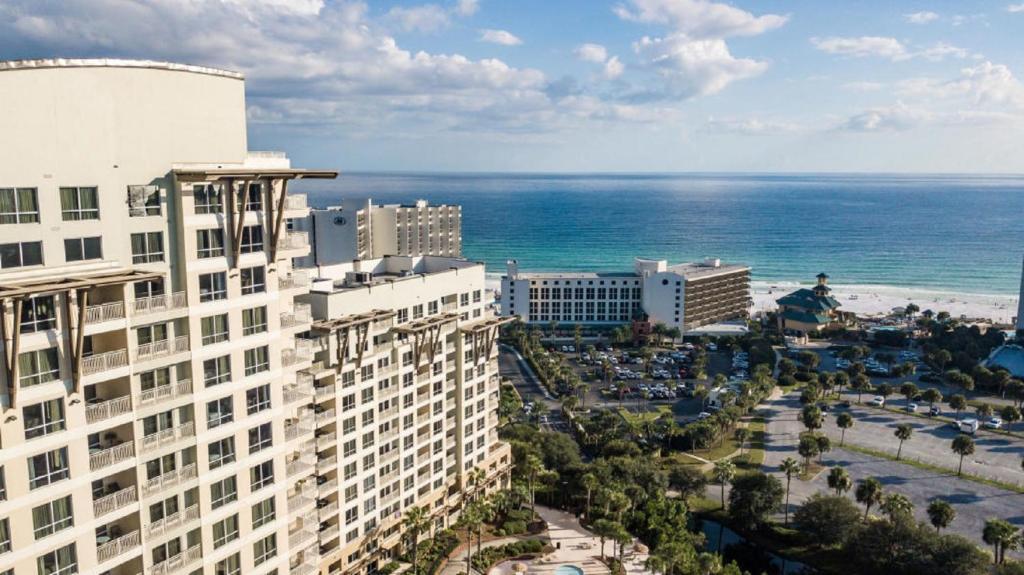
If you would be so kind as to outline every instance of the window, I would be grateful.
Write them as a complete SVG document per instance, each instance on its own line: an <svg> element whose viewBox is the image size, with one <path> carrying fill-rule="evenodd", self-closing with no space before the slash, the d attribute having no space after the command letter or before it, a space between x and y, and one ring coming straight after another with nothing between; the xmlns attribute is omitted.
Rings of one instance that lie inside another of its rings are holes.
<svg viewBox="0 0 1024 575"><path fill-rule="evenodd" d="M233 475L222 480L212 483L210 487L211 491L211 506L214 510L226 504L237 500L237 484L235 476Z"/></svg>
<svg viewBox="0 0 1024 575"><path fill-rule="evenodd" d="M243 336L251 335L267 331L267 310L266 306L262 306L243 310L242 309L243 329Z"/></svg>
<svg viewBox="0 0 1024 575"><path fill-rule="evenodd" d="M92 237L65 239L64 242L66 261L69 262L82 261L102 258L102 252L101 237Z"/></svg>
<svg viewBox="0 0 1024 575"><path fill-rule="evenodd" d="M69 466L66 446L56 450L36 455L28 458L29 488L35 489L69 478Z"/></svg>
<svg viewBox="0 0 1024 575"><path fill-rule="evenodd" d="M233 421L233 403L231 395L207 403L207 426L211 429Z"/></svg>
<svg viewBox="0 0 1024 575"><path fill-rule="evenodd" d="M249 429L248 433L249 447L249 454L252 454L272 446L273 439L272 424L268 422Z"/></svg>
<svg viewBox="0 0 1024 575"><path fill-rule="evenodd" d="M51 329L55 329L56 315L56 310L53 296L38 296L24 300L20 320L22 333L32 333Z"/></svg>
<svg viewBox="0 0 1024 575"><path fill-rule="evenodd" d="M255 491L274 483L273 460L269 460L251 468L250 473L251 491Z"/></svg>
<svg viewBox="0 0 1024 575"><path fill-rule="evenodd" d="M226 272L214 272L216 273L203 274L199 276L200 302L206 302L227 299L227 285Z"/></svg>
<svg viewBox="0 0 1024 575"><path fill-rule="evenodd" d="M193 192L194 206L196 214L213 214L220 213L223 209L223 199L222 186L218 184L194 184L192 188Z"/></svg>
<svg viewBox="0 0 1024 575"><path fill-rule="evenodd" d="M146 281L133 282L133 288L134 298L137 300L149 298L164 295L164 286L162 280L144 280Z"/></svg>
<svg viewBox="0 0 1024 575"><path fill-rule="evenodd" d="M19 357L19 385L23 388L58 380L60 376L58 351L56 347L21 353Z"/></svg>
<svg viewBox="0 0 1024 575"><path fill-rule="evenodd" d="M37 190L33 188L0 188L0 224L39 223L39 210L37 198Z"/></svg>
<svg viewBox="0 0 1024 575"><path fill-rule="evenodd" d="M149 512L150 522L155 522L174 515L179 511L177 496L172 496L149 506Z"/></svg>
<svg viewBox="0 0 1024 575"><path fill-rule="evenodd" d="M5 553L10 551L12 547L9 523L9 519L5 518L0 521L0 553ZM14 571L7 570L11 573Z"/></svg>
<svg viewBox="0 0 1024 575"><path fill-rule="evenodd" d="M145 263L161 262L164 261L164 257L163 236L162 232L148 232L144 233L131 233L132 262L136 264Z"/></svg>
<svg viewBox="0 0 1024 575"><path fill-rule="evenodd" d="M137 343L141 346L163 341L166 341L168 337L168 323L156 323L137 328L136 333Z"/></svg>
<svg viewBox="0 0 1024 575"><path fill-rule="evenodd" d="M245 193L240 195L239 199L239 203L242 207L243 211L258 211L262 210L262 201L261 197L262 187L261 183L250 183Z"/></svg>
<svg viewBox="0 0 1024 575"><path fill-rule="evenodd" d="M7 499L5 472L4 467L0 465L0 501L6 501Z"/></svg>
<svg viewBox="0 0 1024 575"><path fill-rule="evenodd" d="M60 187L60 194L63 221L90 220L99 219L98 195L96 187Z"/></svg>
<svg viewBox="0 0 1024 575"><path fill-rule="evenodd" d="M245 375L248 376L261 372L269 370L269 355L267 346L262 346L256 348L245 350Z"/></svg>
<svg viewBox="0 0 1024 575"><path fill-rule="evenodd" d="M238 521L238 515L236 514L227 517L220 521L213 524L213 544L215 549L238 538L239 534Z"/></svg>
<svg viewBox="0 0 1024 575"><path fill-rule="evenodd" d="M271 393L269 383L246 391L247 414L251 415L271 407Z"/></svg>
<svg viewBox="0 0 1024 575"><path fill-rule="evenodd" d="M254 530L275 520L276 514L275 503L275 499L271 497L252 506L252 517Z"/></svg>
<svg viewBox="0 0 1024 575"><path fill-rule="evenodd" d="M73 519L72 500L70 495L57 499L34 508L32 512L35 539L38 540L62 530L73 526Z"/></svg>
<svg viewBox="0 0 1024 575"><path fill-rule="evenodd" d="M227 313L218 315L205 317L201 319L201 330L202 336L201 341L202 345L209 345L225 341L229 339L228 317Z"/></svg>
<svg viewBox="0 0 1024 575"><path fill-rule="evenodd" d="M224 239L223 230L218 227L213 229L197 230L197 258L205 258L224 256Z"/></svg>
<svg viewBox="0 0 1024 575"><path fill-rule="evenodd" d="M232 462L235 460L234 436L230 436L213 442L208 445L209 467L211 470Z"/></svg>
<svg viewBox="0 0 1024 575"><path fill-rule="evenodd" d="M260 266L255 267L245 268L241 268L241 289L242 295L249 295L266 291L265 267Z"/></svg>
<svg viewBox="0 0 1024 575"><path fill-rule="evenodd" d="M229 381L231 377L230 356L225 355L220 357L204 360L203 365L204 381L205 387L210 387L224 383Z"/></svg>
<svg viewBox="0 0 1024 575"><path fill-rule="evenodd" d="M157 216L161 215L160 190L156 185L128 185L128 195L129 213L130 217L134 217Z"/></svg>
<svg viewBox="0 0 1024 575"><path fill-rule="evenodd" d="M23 407L23 421L26 440L42 436L65 429L64 405L62 399L55 399Z"/></svg>
<svg viewBox="0 0 1024 575"><path fill-rule="evenodd" d="M66 546L56 549L41 556L37 560L37 575L71 575L78 572L76 549L75 544L72 543Z"/></svg>
<svg viewBox="0 0 1024 575"><path fill-rule="evenodd" d="M236 553L223 560L216 563L215 568L214 575L240 575L240 555Z"/></svg>
<svg viewBox="0 0 1024 575"><path fill-rule="evenodd" d="M266 537L257 541L253 544L254 566L257 566L270 559L276 556L277 552L276 538L276 534L271 534Z"/></svg>
<svg viewBox="0 0 1024 575"><path fill-rule="evenodd" d="M42 242L28 242L0 244L0 269L6 269L18 267L23 267L39 265L43 265L42 250Z"/></svg>
<svg viewBox="0 0 1024 575"><path fill-rule="evenodd" d="M259 225L243 227L240 248L241 253L251 253L263 250L263 228Z"/></svg>

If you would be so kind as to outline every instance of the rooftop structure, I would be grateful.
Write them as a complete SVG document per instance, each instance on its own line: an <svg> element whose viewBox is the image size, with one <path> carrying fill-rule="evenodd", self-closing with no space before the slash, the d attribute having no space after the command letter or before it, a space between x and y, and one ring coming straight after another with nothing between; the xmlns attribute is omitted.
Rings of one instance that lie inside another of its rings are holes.
<svg viewBox="0 0 1024 575"><path fill-rule="evenodd" d="M801 288L776 300L779 307L778 314L779 328L785 332L793 332L805 334L823 330L839 324L839 302L830 295L831 289L828 285L829 275L820 272L816 277L817 281L816 285L809 289Z"/></svg>

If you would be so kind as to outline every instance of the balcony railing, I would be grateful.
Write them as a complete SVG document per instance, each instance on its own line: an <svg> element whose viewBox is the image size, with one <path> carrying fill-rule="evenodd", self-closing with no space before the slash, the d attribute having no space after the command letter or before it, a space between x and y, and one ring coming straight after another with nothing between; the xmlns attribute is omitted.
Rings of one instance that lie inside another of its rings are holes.
<svg viewBox="0 0 1024 575"><path fill-rule="evenodd" d="M317 426L326 425L335 422L335 417L336 413L334 409L329 409L321 412L316 413L315 420Z"/></svg>
<svg viewBox="0 0 1024 575"><path fill-rule="evenodd" d="M281 312L281 328L287 328L309 324L312 320L311 305L296 303L292 312Z"/></svg>
<svg viewBox="0 0 1024 575"><path fill-rule="evenodd" d="M178 336L173 339L166 339L140 345L135 349L135 357L136 361L143 361L174 354L185 352L189 350L189 337L184 335Z"/></svg>
<svg viewBox="0 0 1024 575"><path fill-rule="evenodd" d="M118 301L107 303L87 306L85 316L85 324L91 324L115 320L124 319L125 315L125 307L123 301Z"/></svg>
<svg viewBox="0 0 1024 575"><path fill-rule="evenodd" d="M290 210L303 210L307 208L307 196L304 194L288 194L285 198L285 209Z"/></svg>
<svg viewBox="0 0 1024 575"><path fill-rule="evenodd" d="M335 397L336 389L336 384L328 384L330 385L320 386L315 388L315 394L317 400L321 400Z"/></svg>
<svg viewBox="0 0 1024 575"><path fill-rule="evenodd" d="M185 379L174 383L158 386L141 392L137 397L137 403L141 406L145 406L159 403L163 401L192 393L192 384L190 379Z"/></svg>
<svg viewBox="0 0 1024 575"><path fill-rule="evenodd" d="M338 482L337 478L333 478L318 485L318 496L323 497L337 491L338 486Z"/></svg>
<svg viewBox="0 0 1024 575"><path fill-rule="evenodd" d="M302 508L315 502L315 494L310 491L303 490L303 491L290 495L287 499L288 511L293 513Z"/></svg>
<svg viewBox="0 0 1024 575"><path fill-rule="evenodd" d="M316 565L304 559L302 562L294 566L289 569L289 575L310 575L316 571L317 569Z"/></svg>
<svg viewBox="0 0 1024 575"><path fill-rule="evenodd" d="M97 546L97 562L102 563L125 553L139 547L141 543L141 538L139 530L136 530Z"/></svg>
<svg viewBox="0 0 1024 575"><path fill-rule="evenodd" d="M93 501L94 517L98 517L112 512L134 503L138 500L135 486L130 486L105 496L98 498Z"/></svg>
<svg viewBox="0 0 1024 575"><path fill-rule="evenodd" d="M196 545L160 563L154 564L150 570L149 575L168 575L184 569L202 558L201 545Z"/></svg>
<svg viewBox="0 0 1024 575"><path fill-rule="evenodd" d="M143 449L154 449L171 444L179 440L195 436L195 429L194 422L186 422L186 423L173 427L161 430L143 437L142 442Z"/></svg>
<svg viewBox="0 0 1024 575"><path fill-rule="evenodd" d="M324 450L335 445L337 437L337 435L334 431L329 433L317 436L316 440L317 450Z"/></svg>
<svg viewBox="0 0 1024 575"><path fill-rule="evenodd" d="M315 431L311 425L305 425L300 423L290 425L286 425L285 428L286 441L291 441L301 436L310 435Z"/></svg>
<svg viewBox="0 0 1024 575"><path fill-rule="evenodd" d="M312 531L305 529L301 529L297 531L289 534L289 549L295 549L304 543L309 541L317 535Z"/></svg>
<svg viewBox="0 0 1024 575"><path fill-rule="evenodd" d="M316 464L318 474L323 474L337 466L337 455L330 455L332 456L325 457L318 460Z"/></svg>
<svg viewBox="0 0 1024 575"><path fill-rule="evenodd" d="M339 529L338 524L333 524L320 531L320 541L328 541L336 537L339 533Z"/></svg>
<svg viewBox="0 0 1024 575"><path fill-rule="evenodd" d="M122 415L132 411L130 396L126 395L118 398L86 404L86 415L87 423L94 423Z"/></svg>
<svg viewBox="0 0 1024 575"><path fill-rule="evenodd" d="M193 479L197 476L197 472L196 465L193 463L179 469L170 471L159 476L147 480L143 485L142 492L145 497L168 488Z"/></svg>
<svg viewBox="0 0 1024 575"><path fill-rule="evenodd" d="M310 284L310 278L308 274L303 272L293 272L289 275L279 277L279 289L282 290L302 288L303 289L308 288Z"/></svg>
<svg viewBox="0 0 1024 575"><path fill-rule="evenodd" d="M128 366L128 354L126 349L112 351L95 354L82 358L81 363L82 375L89 375L118 368Z"/></svg>
<svg viewBox="0 0 1024 575"><path fill-rule="evenodd" d="M295 385L291 385L283 388L283 392L284 404L289 405L299 402L307 402L313 398L312 394Z"/></svg>
<svg viewBox="0 0 1024 575"><path fill-rule="evenodd" d="M340 508L338 501L332 501L323 506L318 509L318 517L320 521L322 521L334 516L337 515Z"/></svg>
<svg viewBox="0 0 1024 575"><path fill-rule="evenodd" d="M165 294L143 298L135 299L132 303L133 316L138 316L184 308L187 306L187 299L186 292L183 291L170 294Z"/></svg>
<svg viewBox="0 0 1024 575"><path fill-rule="evenodd" d="M294 477L308 475L312 473L314 467L313 464L300 460L294 460L286 464L286 473L288 477Z"/></svg>
<svg viewBox="0 0 1024 575"><path fill-rule="evenodd" d="M301 249L309 246L309 242L307 233L296 232L287 232L279 239L279 249Z"/></svg>
<svg viewBox="0 0 1024 575"><path fill-rule="evenodd" d="M95 471L130 459L135 457L134 442L130 441L125 442L90 454L90 470Z"/></svg>
<svg viewBox="0 0 1024 575"><path fill-rule="evenodd" d="M146 527L147 537L158 537L182 526L190 523L199 519L199 506L196 504L185 509L151 522Z"/></svg>

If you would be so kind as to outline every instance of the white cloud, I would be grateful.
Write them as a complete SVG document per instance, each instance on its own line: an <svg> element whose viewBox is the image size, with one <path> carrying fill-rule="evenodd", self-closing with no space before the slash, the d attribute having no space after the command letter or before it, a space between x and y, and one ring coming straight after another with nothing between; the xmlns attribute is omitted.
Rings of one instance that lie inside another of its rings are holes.
<svg viewBox="0 0 1024 575"><path fill-rule="evenodd" d="M943 42L939 42L929 47L921 50L914 53L913 56L923 58L932 61L940 61L946 58L947 56L959 59L965 59L969 54L968 50Z"/></svg>
<svg viewBox="0 0 1024 575"><path fill-rule="evenodd" d="M920 12L910 13L904 15L904 19L909 23L916 24L925 24L939 19L939 15L937 13L929 11L922 11Z"/></svg>
<svg viewBox="0 0 1024 575"><path fill-rule="evenodd" d="M839 126L839 130L858 132L896 132L909 130L926 122L932 116L927 112L920 109L911 108L899 101L896 105L887 107L879 107L866 110L852 116Z"/></svg>
<svg viewBox="0 0 1024 575"><path fill-rule="evenodd" d="M857 81L853 82L849 82L842 85L843 88L847 90L859 92L872 92L880 90L884 87L884 84L878 82L866 81Z"/></svg>
<svg viewBox="0 0 1024 575"><path fill-rule="evenodd" d="M691 40L680 33L662 38L644 37L634 45L635 51L651 65L665 81L666 96L683 99L718 93L732 82L761 74L767 67L766 63L748 59L733 57L724 40Z"/></svg>
<svg viewBox="0 0 1024 575"><path fill-rule="evenodd" d="M392 23L400 30L404 32L436 32L449 26L451 21L447 10L435 4L428 4L408 8L399 6L393 7L386 13L385 19Z"/></svg>
<svg viewBox="0 0 1024 575"><path fill-rule="evenodd" d="M787 22L788 16L770 14L755 16L751 13L727 4L717 3L706 0L629 0L629 6L620 3L613 10L622 19L638 22L666 24L676 31L694 39L717 39L735 36L754 36L782 26Z"/></svg>
<svg viewBox="0 0 1024 575"><path fill-rule="evenodd" d="M602 45L593 43L585 43L578 46L574 51L575 55L581 60L594 63L604 63L608 57L606 48Z"/></svg>
<svg viewBox="0 0 1024 575"><path fill-rule="evenodd" d="M455 10L458 15L463 16L471 16L479 10L479 0L458 0Z"/></svg>
<svg viewBox="0 0 1024 575"><path fill-rule="evenodd" d="M489 29L480 30L480 40L486 42L507 46L513 46L522 44L522 40L513 34L505 30Z"/></svg>
<svg viewBox="0 0 1024 575"><path fill-rule="evenodd" d="M752 136L789 134L801 131L803 128L795 123L770 119L750 118L721 118L709 117L705 128L705 132L725 134L754 135Z"/></svg>
<svg viewBox="0 0 1024 575"><path fill-rule="evenodd" d="M604 63L604 76L609 79L614 79L620 76L624 71L624 65L619 61L618 57L613 56Z"/></svg>
<svg viewBox="0 0 1024 575"><path fill-rule="evenodd" d="M1006 7L1006 11L1012 13L1019 13L1024 12L1024 2L1019 4L1011 4Z"/></svg>
<svg viewBox="0 0 1024 575"><path fill-rule="evenodd" d="M903 59L907 57L907 51L903 44L893 37L862 36L860 37L843 37L811 38L811 43L819 50L830 54L854 57L878 56L893 59Z"/></svg>

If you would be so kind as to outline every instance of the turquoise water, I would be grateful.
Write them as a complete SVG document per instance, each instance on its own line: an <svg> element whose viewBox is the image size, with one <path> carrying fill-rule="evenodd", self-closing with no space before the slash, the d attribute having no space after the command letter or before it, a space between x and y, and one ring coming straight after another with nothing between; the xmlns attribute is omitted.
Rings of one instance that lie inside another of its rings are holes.
<svg viewBox="0 0 1024 575"><path fill-rule="evenodd" d="M577 566L567 565L563 565L556 568L553 575L583 575L583 570Z"/></svg>
<svg viewBox="0 0 1024 575"><path fill-rule="evenodd" d="M407 202L418 198L463 204L464 256L487 262L489 272L503 272L506 259L517 258L523 270L630 270L633 256L664 258L676 263L711 256L752 265L755 281L810 281L819 271L828 271L835 283L893 285L978 293L1014 294L1019 289L1024 240L1024 176L756 175L568 175L450 174L345 174L333 182L301 182L292 189L309 193L312 205L336 203L340 197L371 197L380 202Z"/></svg>

